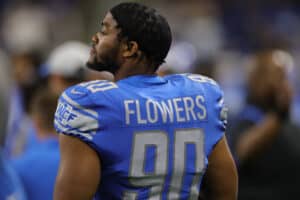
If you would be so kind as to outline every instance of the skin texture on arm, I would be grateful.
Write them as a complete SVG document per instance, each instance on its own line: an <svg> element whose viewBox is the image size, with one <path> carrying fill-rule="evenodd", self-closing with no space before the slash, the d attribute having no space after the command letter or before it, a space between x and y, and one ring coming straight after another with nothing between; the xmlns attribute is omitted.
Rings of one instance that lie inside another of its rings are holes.
<svg viewBox="0 0 300 200"><path fill-rule="evenodd" d="M205 200L237 200L238 184L238 177L236 167L230 151L226 139L224 135L223 137L216 145L209 157L209 162L208 166L203 182L202 196L198 199Z"/></svg>
<svg viewBox="0 0 300 200"><path fill-rule="evenodd" d="M56 180L55 190L54 195L54 200L91 200L96 192L98 186L100 181L100 160L96 152L89 146L78 139L77 138L61 134L60 133L59 137L61 157L60 165L58 174Z"/></svg>

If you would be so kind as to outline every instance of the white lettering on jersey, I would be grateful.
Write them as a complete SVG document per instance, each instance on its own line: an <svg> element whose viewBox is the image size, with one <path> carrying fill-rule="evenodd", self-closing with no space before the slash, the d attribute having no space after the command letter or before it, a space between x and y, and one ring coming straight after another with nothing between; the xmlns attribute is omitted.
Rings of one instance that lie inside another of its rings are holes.
<svg viewBox="0 0 300 200"><path fill-rule="evenodd" d="M196 98L196 104L198 108L202 111L202 113L198 112L197 115L199 120L202 120L206 118L206 107L204 105L205 100L203 96L198 95Z"/></svg>
<svg viewBox="0 0 300 200"><path fill-rule="evenodd" d="M85 108L80 105L76 102L71 99L64 93L62 95L62 100L59 101L57 109L55 115L55 125L58 132L68 133L71 134L80 135L92 141L93 137L93 136L96 132L95 131L99 127L98 120L98 113L93 110Z"/></svg>
<svg viewBox="0 0 300 200"><path fill-rule="evenodd" d="M158 122L158 116L157 105L154 101L150 100L147 100L146 102L147 118L148 119L150 123L154 123Z"/></svg>
<svg viewBox="0 0 300 200"><path fill-rule="evenodd" d="M196 120L196 115L194 111L195 105L194 100L193 102L193 98L189 97L184 97L183 100L186 114L185 112L185 114L187 118L187 121L190 121L191 116L193 120Z"/></svg>
<svg viewBox="0 0 300 200"><path fill-rule="evenodd" d="M168 117L170 122L173 122L174 120L173 108L171 99L167 100L168 105L167 103L166 105L166 102L162 101L159 103L155 101L156 104L160 111L162 118L164 124L165 122L166 124Z"/></svg>
<svg viewBox="0 0 300 200"><path fill-rule="evenodd" d="M144 119L142 119L141 114L141 112L139 100L136 100L136 106L137 114L137 118L138 124L145 124L148 122Z"/></svg>
<svg viewBox="0 0 300 200"><path fill-rule="evenodd" d="M205 120L207 117L207 109L205 105L205 98L201 95L197 95L195 98L190 96L186 97L179 97L171 99L161 101L157 101L150 99L148 99L142 103L141 101L137 100L124 100L125 117L125 121L127 125L132 123L143 124L151 124L158 123L160 118L163 123L167 123L180 122L178 123L200 120Z"/></svg>
<svg viewBox="0 0 300 200"><path fill-rule="evenodd" d="M130 116L131 114L135 114L135 111L132 109L130 109L130 104L133 104L134 102L134 100L126 100L124 101L126 117L125 118L126 124L130 124Z"/></svg>
<svg viewBox="0 0 300 200"><path fill-rule="evenodd" d="M185 118L181 116L181 114L184 110L184 108L179 105L181 104L179 104L182 100L182 98L175 98L174 100L173 98L173 103L175 108L176 114L177 122L184 122L185 120Z"/></svg>

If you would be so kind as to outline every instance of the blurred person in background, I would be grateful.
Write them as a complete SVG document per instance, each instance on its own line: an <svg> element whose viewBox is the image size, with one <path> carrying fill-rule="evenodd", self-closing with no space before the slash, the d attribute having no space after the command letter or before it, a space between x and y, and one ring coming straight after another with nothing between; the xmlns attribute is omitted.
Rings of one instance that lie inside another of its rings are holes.
<svg viewBox="0 0 300 200"><path fill-rule="evenodd" d="M55 126L59 136L61 155L60 168L56 182L54 199L59 200L107 199L198 199L200 191L204 191L212 199L235 200L237 193L237 176L235 166L230 152L228 148L224 132L226 127L226 110L223 99L223 93L216 82L204 76L193 74L180 74L160 77L155 72L164 61L169 51L172 40L171 32L168 22L155 10L140 4L131 2L118 4L110 9L105 16L97 33L92 38L92 47L88 65L92 69L99 71L109 71L114 74L115 82L100 80L87 82L70 87L61 94L55 116ZM201 180L205 172L205 182ZM207 190L201 190L204 184Z"/></svg>
<svg viewBox="0 0 300 200"><path fill-rule="evenodd" d="M42 65L39 63L30 62L29 57L16 57L19 59L14 59L14 68L16 84L20 90L13 90L13 102L11 106L11 125L6 143L8 155L13 158L23 153L40 142L33 124L32 119L27 110L29 106L27 104L31 104L32 94L39 88L49 88L49 91L59 96L62 91L71 85L76 84L85 80L86 76L84 68L86 60L89 55L89 47L83 43L76 41L67 41L55 48L50 54L46 62ZM23 97L17 94L28 93L25 91L27 91L31 94ZM24 103L23 99L26 100L26 109L24 108L23 103Z"/></svg>
<svg viewBox="0 0 300 200"><path fill-rule="evenodd" d="M88 59L90 52L90 47L84 43L79 41L66 41L53 49L48 58L45 64L42 69L42 73L47 79L47 84L50 90L59 95L68 87L84 81L99 79L109 80L113 80L113 75L107 72L97 72L90 70L86 68L86 62Z"/></svg>
<svg viewBox="0 0 300 200"><path fill-rule="evenodd" d="M61 44L52 50L47 60L45 65L44 65L41 73L48 78L47 83L50 90L56 94L59 95L68 87L86 80L86 75L87 71L85 68L86 61L89 57L90 47L82 42L76 41L68 41Z"/></svg>
<svg viewBox="0 0 300 200"><path fill-rule="evenodd" d="M21 154L27 147L28 130L33 129L30 117L29 118L28 111L33 93L40 85L40 78L39 74L40 66L44 58L44 54L47 47L50 44L49 39L50 34L48 24L47 13L45 7L37 5L37 3L26 1L8 1L7 6L2 14L3 18L1 20L2 29L0 35L2 39L1 43L9 53L12 61L13 83L11 90L10 115L7 138L5 146L5 154L10 157L14 157Z"/></svg>
<svg viewBox="0 0 300 200"><path fill-rule="evenodd" d="M14 168L17 172L24 186L24 189L28 199L33 200L52 200L53 198L54 185L59 163L59 146L57 137L53 125L54 115L56 107L58 96L46 89L41 89L36 92L30 107L31 116L37 136L39 142L26 151L20 156L12 160L12 163Z"/></svg>
<svg viewBox="0 0 300 200"><path fill-rule="evenodd" d="M24 194L23 187L17 175L3 153L3 148L5 136L7 128L9 101L10 92L11 84L11 75L8 71L9 65L5 60L7 60L6 56L1 52L0 53L0 108L1 112L0 119L0 200L24 200L26 199Z"/></svg>
<svg viewBox="0 0 300 200"><path fill-rule="evenodd" d="M22 153L26 147L27 141L27 136L28 130L32 129L32 126L30 118L28 114L29 105L33 94L39 85L40 81L39 72L39 67L41 63L41 57L38 53L30 52L24 53L18 53L11 55L12 65L12 70L13 78L12 85L10 93L11 97L9 113L9 118L8 131L7 138L5 144L5 152L9 157L13 157L18 155Z"/></svg>
<svg viewBox="0 0 300 200"><path fill-rule="evenodd" d="M247 88L248 90L247 103L237 119L234 123L234 127L229 133L232 138L232 148L237 160L239 171L239 199L244 200L269 200L298 199L300 195L299 184L300 186L300 175L298 171L300 167L300 128L291 122L289 118L292 96L292 89L287 76L288 67L285 61L288 55L286 52L277 50L266 50L255 55L250 69Z"/></svg>

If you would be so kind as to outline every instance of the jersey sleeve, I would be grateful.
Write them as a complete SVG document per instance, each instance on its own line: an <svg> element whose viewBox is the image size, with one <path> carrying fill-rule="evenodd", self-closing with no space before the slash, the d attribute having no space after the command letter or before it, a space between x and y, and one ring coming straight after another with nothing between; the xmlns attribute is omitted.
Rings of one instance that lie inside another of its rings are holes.
<svg viewBox="0 0 300 200"><path fill-rule="evenodd" d="M227 127L228 109L224 102L224 95L222 90L218 87L216 97L215 107L217 115L217 129L218 129L223 132L225 132Z"/></svg>
<svg viewBox="0 0 300 200"><path fill-rule="evenodd" d="M191 80L195 82L200 83L200 88L204 89L205 93L205 96L208 97L209 105L209 106L212 110L211 111L212 116L211 120L213 120L213 126L215 130L223 134L225 132L227 124L227 117L228 109L225 105L224 100L224 94L218 83L212 79L208 77L202 75L196 74L186 74L187 77Z"/></svg>
<svg viewBox="0 0 300 200"><path fill-rule="evenodd" d="M211 101L210 104L212 110L211 115L211 120L212 134L210 138L211 141L208 142L210 142L212 147L214 147L223 136L226 130L227 124L228 109L224 102L224 94L220 87L216 82L215 84L213 84L208 87L209 91L209 96L210 96L209 100Z"/></svg>
<svg viewBox="0 0 300 200"><path fill-rule="evenodd" d="M208 111L209 124L206 131L206 137L205 141L207 145L206 146L207 153L210 154L210 153L214 147L219 141L223 136L226 130L227 122L227 116L228 110L224 102L224 96L223 92L217 82L212 79L208 77L197 74L188 74L187 77L193 81L199 83L196 87L203 91L206 99L206 103Z"/></svg>
<svg viewBox="0 0 300 200"><path fill-rule="evenodd" d="M55 115L54 124L55 128L58 133L67 135L74 136L88 143L93 143L93 138L96 133L99 127L99 120L98 113L93 109L94 105L92 101L89 96L89 91L85 88L78 85L70 88L63 92L58 101L57 109Z"/></svg>

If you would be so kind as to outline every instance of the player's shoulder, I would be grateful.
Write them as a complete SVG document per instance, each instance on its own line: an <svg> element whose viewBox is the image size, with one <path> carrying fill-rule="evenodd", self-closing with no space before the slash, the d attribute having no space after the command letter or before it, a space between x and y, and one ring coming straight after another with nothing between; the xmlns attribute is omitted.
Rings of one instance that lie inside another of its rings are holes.
<svg viewBox="0 0 300 200"><path fill-rule="evenodd" d="M193 81L200 84L218 85L218 84L215 80L211 78L200 74L187 73L184 73L180 74L173 74L165 76L166 79L171 80L180 80Z"/></svg>
<svg viewBox="0 0 300 200"><path fill-rule="evenodd" d="M65 90L61 96L62 98L66 98L70 100L74 101L81 105L89 104L93 103L95 98L97 98L98 104L100 99L101 101L101 95L103 98L106 94L104 93L108 93L118 88L118 85L111 81L105 80L94 80L92 81L84 82L70 87Z"/></svg>
<svg viewBox="0 0 300 200"><path fill-rule="evenodd" d="M214 92L218 93L222 93L222 91L218 83L213 79L209 77L199 74L187 73L183 73L185 74L176 74L167 76L166 78L171 80L188 82L192 84L194 86L202 89L207 90L211 93Z"/></svg>
<svg viewBox="0 0 300 200"><path fill-rule="evenodd" d="M86 82L75 85L68 88L63 92L59 99L55 116L54 125L57 132L66 134L76 136L84 140L92 140L96 130L99 126L98 120L99 116L99 110L95 108L95 102L92 98L93 93L89 87L89 86L98 83L95 81L89 81L91 82ZM100 97L98 102L102 103L103 102Z"/></svg>
<svg viewBox="0 0 300 200"><path fill-rule="evenodd" d="M180 74L184 77L190 80L198 83L211 85L214 86L218 85L218 83L213 79L207 76L199 74L187 73L183 74Z"/></svg>

